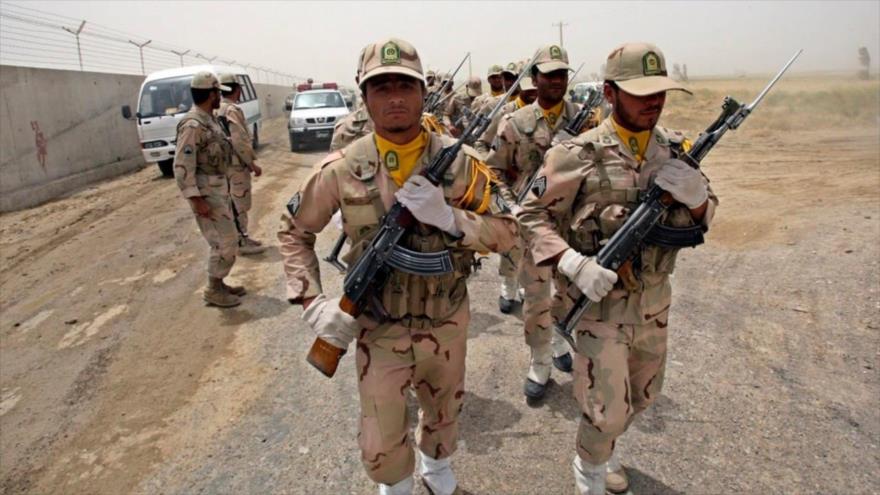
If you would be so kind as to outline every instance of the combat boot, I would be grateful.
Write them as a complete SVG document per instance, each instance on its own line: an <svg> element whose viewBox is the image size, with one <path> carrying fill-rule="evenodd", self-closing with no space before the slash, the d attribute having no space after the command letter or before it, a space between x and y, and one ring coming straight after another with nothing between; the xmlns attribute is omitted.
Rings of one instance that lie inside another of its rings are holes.
<svg viewBox="0 0 880 495"><path fill-rule="evenodd" d="M237 306L241 303L240 298L227 290L225 285L221 279L217 278L209 277L209 283L203 295L204 300L210 305L212 305L225 308Z"/></svg>
<svg viewBox="0 0 880 495"><path fill-rule="evenodd" d="M540 401L545 395L551 371L551 348L549 344L544 344L538 347L531 348L530 366L524 386L524 392L528 403Z"/></svg>
<svg viewBox="0 0 880 495"><path fill-rule="evenodd" d="M223 281L223 288L228 292L236 296L241 296L246 294L246 289L242 286L232 286L228 285Z"/></svg>
<svg viewBox="0 0 880 495"><path fill-rule="evenodd" d="M262 245L259 241L254 240L249 237L245 236L241 236L239 239L239 253L243 255L249 255L260 254L266 250L266 246Z"/></svg>
<svg viewBox="0 0 880 495"><path fill-rule="evenodd" d="M618 494L626 493L628 489L628 478L625 471L618 458L616 450L615 450L607 463L605 480L606 486L606 490L611 493Z"/></svg>
<svg viewBox="0 0 880 495"><path fill-rule="evenodd" d="M551 344L553 353L553 365L562 372L571 373L573 368L573 362L569 344L555 331L552 332Z"/></svg>
<svg viewBox="0 0 880 495"><path fill-rule="evenodd" d="M582 460L579 456L575 456L574 460L572 464L576 486L576 493L579 495L606 495L605 479L606 469L606 464L594 465Z"/></svg>
<svg viewBox="0 0 880 495"><path fill-rule="evenodd" d="M458 486L448 457L443 459L434 459L422 453L420 461L420 473L422 477L422 482L431 495L460 495L462 492Z"/></svg>

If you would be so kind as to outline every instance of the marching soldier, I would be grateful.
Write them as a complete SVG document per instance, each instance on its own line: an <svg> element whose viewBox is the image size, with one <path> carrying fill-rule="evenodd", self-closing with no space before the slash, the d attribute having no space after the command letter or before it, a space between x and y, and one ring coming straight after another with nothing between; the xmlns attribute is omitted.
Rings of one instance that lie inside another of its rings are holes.
<svg viewBox="0 0 880 495"><path fill-rule="evenodd" d="M500 181L500 193L515 212L519 209L517 198L541 164L557 130L564 128L577 113L577 107L564 99L568 81L569 68L567 51L557 45L548 45L540 49L531 70L532 79L537 87L536 101L503 117L486 160ZM501 259L502 282L499 306L502 313L509 313L518 297L519 285L524 288L523 309L525 340L530 349L530 364L524 386L524 393L528 401L538 401L544 397L551 372L551 361L560 371L571 372L572 361L567 343L553 332L550 309L551 303L550 281L553 273L550 266L536 267L527 249L523 254L523 242Z"/></svg>
<svg viewBox="0 0 880 495"><path fill-rule="evenodd" d="M343 149L329 154L290 202L278 235L286 271L288 300L305 306L304 318L324 342L343 350L356 339L356 363L361 409L359 444L367 475L379 484L379 494L412 494L415 456L409 440L407 421L407 390L414 389L421 408L415 438L420 453L419 468L423 481L435 495L460 493L449 461L456 448L459 412L464 396L464 375L469 307L466 282L477 251L507 251L518 237L516 221L488 196L491 172L468 151L462 152L445 175L442 185L436 187L419 174L452 138L428 132L420 123L426 89L419 55L411 44L399 39L386 39L366 47L360 86L375 130ZM423 252L451 251L453 272L429 277L392 269L386 284L376 292L374 301L356 320L338 308L340 299L323 295L318 262L314 250L315 234L321 231L338 208L342 210L343 226L353 245L346 258L351 267L377 232L380 219L397 198L419 222L404 241L407 248Z"/></svg>
<svg viewBox="0 0 880 495"><path fill-rule="evenodd" d="M229 136L234 151L228 172L234 217L239 236L239 253L245 255L262 253L266 248L261 242L250 237L248 233L248 212L251 208L252 202L252 194L251 173L258 177L262 174L262 169L256 164L256 154L251 143L253 143L243 111L237 104L240 98L242 90L234 75L227 73L219 75L220 83L231 90L221 91L222 99L217 114L218 118L225 118L228 125Z"/></svg>
<svg viewBox="0 0 880 495"><path fill-rule="evenodd" d="M428 70L425 77L426 81L426 89L428 93L437 90L439 86L439 82L437 80L437 76L435 70Z"/></svg>
<svg viewBox="0 0 880 495"><path fill-rule="evenodd" d="M499 96L505 93L502 76L503 66L495 64L488 69L487 80L490 90L475 98L471 105L471 111L475 112L482 108L487 99Z"/></svg>
<svg viewBox="0 0 880 495"><path fill-rule="evenodd" d="M194 75L191 83L192 107L184 116L177 126L177 138L174 165L174 174L178 185L193 211L199 228L210 247L208 270L208 285L204 293L204 299L208 304L223 307L232 307L240 304L239 296L244 294L244 288L226 285L223 280L230 272L238 252L238 235L234 223L227 174L231 164L232 148L213 113L221 104L221 91L230 91L229 87L220 85L218 78L209 71L203 71Z"/></svg>
<svg viewBox="0 0 880 495"><path fill-rule="evenodd" d="M501 108L480 138L475 142L474 147L477 151L484 155L488 155L500 124L504 116L528 105L534 102L537 97L537 89L534 85L531 77L527 76L521 79L520 85L520 92L514 100L507 103Z"/></svg>
<svg viewBox="0 0 880 495"><path fill-rule="evenodd" d="M681 134L656 125L664 106L667 90L688 90L667 76L664 54L652 44L632 43L618 47L607 57L604 96L612 105L614 112L597 127L550 150L518 217L528 239L531 254L538 267L556 266L566 312L581 293L596 302L581 320L575 330L574 394L582 410L573 467L578 493L592 495L627 491L628 479L614 452L615 442L633 421L635 415L647 408L659 395L663 384L671 295L670 279L678 249L649 245L640 250L630 269L617 273L601 267L594 257L600 247L624 222L639 200L639 193L655 182L678 202L660 222L670 226L710 225L717 202L701 172L675 158L691 146Z"/></svg>
<svg viewBox="0 0 880 495"><path fill-rule="evenodd" d="M470 106L474 99L482 94L482 83L478 77L471 77L468 81L464 93L457 94L450 99L446 105L443 117L443 122L452 136L457 137L467 127L468 117L464 112L470 112Z"/></svg>

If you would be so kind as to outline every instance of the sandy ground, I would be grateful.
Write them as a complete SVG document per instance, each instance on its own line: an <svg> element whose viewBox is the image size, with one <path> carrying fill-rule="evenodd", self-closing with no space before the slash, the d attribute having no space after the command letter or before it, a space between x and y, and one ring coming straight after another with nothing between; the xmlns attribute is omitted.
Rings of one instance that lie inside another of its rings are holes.
<svg viewBox="0 0 880 495"><path fill-rule="evenodd" d="M338 376L328 381L303 360L313 336L300 319L301 309L285 302L275 232L280 211L321 153L289 153L283 119L266 124L260 159L267 173L256 181L252 232L274 246L265 255L239 259L231 278L250 290L241 306L230 311L206 307L201 300L207 248L174 182L160 179L154 166L36 208L0 216L0 293L0 492L7 494L242 494L368 494L376 490L361 469L356 441L358 410L353 358L345 356ZM880 144L875 83L794 80L737 132L729 135L704 164L722 204L706 245L682 253L676 274L665 391L618 444L637 494L816 493L880 493L880 310ZM453 463L462 487L475 494L572 494L571 466L578 415L569 376L556 372L548 398L541 407L529 408L520 392L528 358L519 319L497 312L497 256L471 282L473 315L468 354L468 391L461 420L461 443ZM695 132L710 122L725 91L753 96L760 81L710 81L698 84L695 111L682 112L683 99L670 98L668 124ZM836 89L870 96L850 106L845 99L819 119L798 102L823 100ZM338 295L341 276L323 264L325 290ZM337 233L332 227L318 237L320 254L327 254Z"/></svg>

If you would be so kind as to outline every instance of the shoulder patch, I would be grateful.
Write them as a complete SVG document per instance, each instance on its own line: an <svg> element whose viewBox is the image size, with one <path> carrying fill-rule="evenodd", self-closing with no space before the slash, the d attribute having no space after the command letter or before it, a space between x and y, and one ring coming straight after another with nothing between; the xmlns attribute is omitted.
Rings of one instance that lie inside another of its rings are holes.
<svg viewBox="0 0 880 495"><path fill-rule="evenodd" d="M183 149L183 154L186 155L192 155L194 151L192 145L188 144L186 144Z"/></svg>
<svg viewBox="0 0 880 495"><path fill-rule="evenodd" d="M531 191L536 197L541 198L546 191L547 187L547 180L546 176L542 175L535 180L531 188Z"/></svg>
<svg viewBox="0 0 880 495"><path fill-rule="evenodd" d="M300 207L301 203L301 192L297 192L287 203L286 207L291 216L295 217Z"/></svg>

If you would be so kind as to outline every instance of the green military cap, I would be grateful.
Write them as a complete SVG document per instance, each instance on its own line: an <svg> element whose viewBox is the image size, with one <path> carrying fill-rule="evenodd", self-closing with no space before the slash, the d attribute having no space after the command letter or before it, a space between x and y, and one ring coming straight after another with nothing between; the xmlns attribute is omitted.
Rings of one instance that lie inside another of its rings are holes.
<svg viewBox="0 0 880 495"><path fill-rule="evenodd" d="M521 68L517 62L509 62L502 71L502 74L505 73L513 74L514 76L518 76L519 72Z"/></svg>
<svg viewBox="0 0 880 495"><path fill-rule="evenodd" d="M482 84L479 78L474 76L468 79L466 90L466 94L469 96L474 97L478 96L482 94Z"/></svg>
<svg viewBox="0 0 880 495"><path fill-rule="evenodd" d="M411 77L425 84L422 66L419 55L414 46L403 40L395 38L387 38L366 46L364 52L362 77L360 82L361 88L369 78L385 74L398 74Z"/></svg>
<svg viewBox="0 0 880 495"><path fill-rule="evenodd" d="M568 55L565 49L557 45L546 45L539 50L535 60L535 65L541 73L547 73L562 69L570 70Z"/></svg>
<svg viewBox="0 0 880 495"><path fill-rule="evenodd" d="M664 55L657 46L647 43L627 43L614 49L606 60L605 79L609 81L614 81L623 91L636 96L643 96L671 90L679 90L692 94L684 85L668 77Z"/></svg>
<svg viewBox="0 0 880 495"><path fill-rule="evenodd" d="M204 70L195 74L192 79L190 86L195 89L218 89L224 91L231 91L228 86L221 85L217 76L212 71Z"/></svg>
<svg viewBox="0 0 880 495"><path fill-rule="evenodd" d="M488 70L487 78L488 77L493 77L491 76L501 75L504 70L504 68L500 65L496 64L491 66Z"/></svg>

